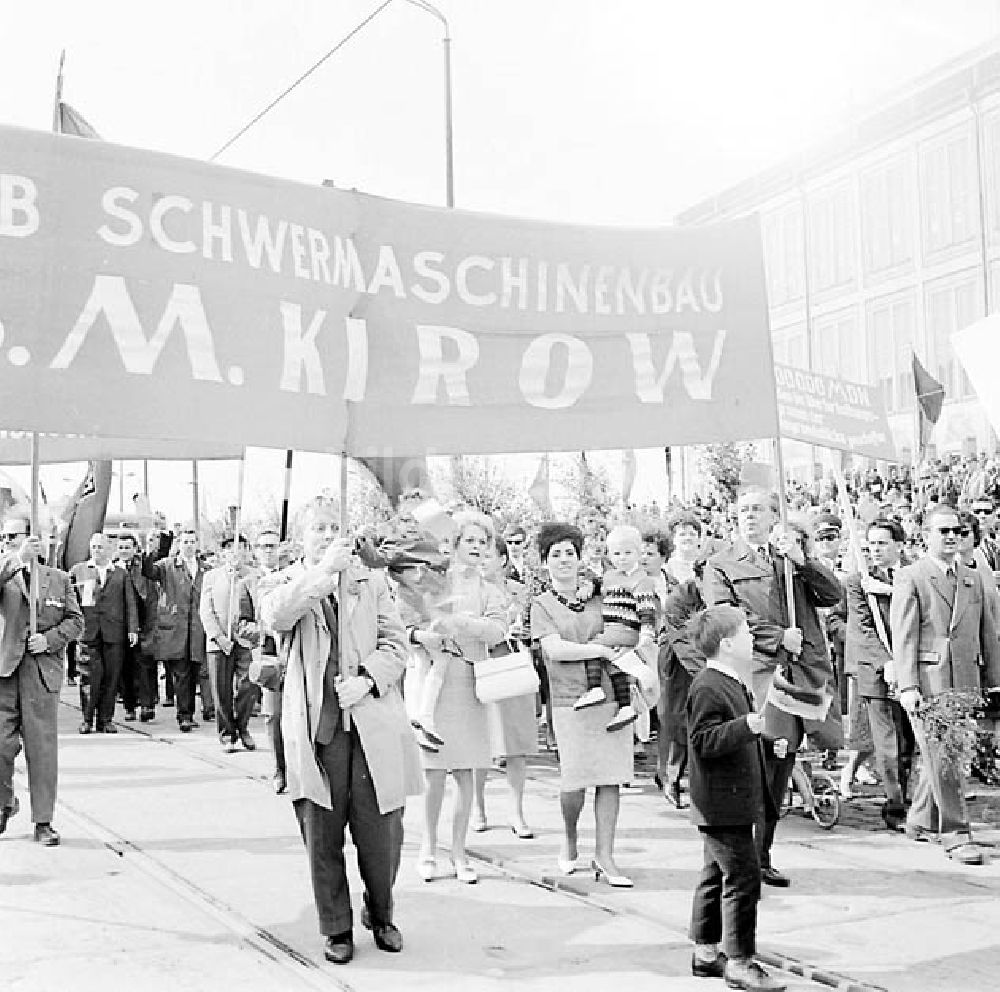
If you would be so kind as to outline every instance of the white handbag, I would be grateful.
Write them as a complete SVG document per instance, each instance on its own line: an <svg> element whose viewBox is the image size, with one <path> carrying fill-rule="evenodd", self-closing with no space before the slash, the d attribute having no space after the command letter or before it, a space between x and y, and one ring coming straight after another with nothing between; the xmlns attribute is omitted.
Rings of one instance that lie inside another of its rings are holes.
<svg viewBox="0 0 1000 992"><path fill-rule="evenodd" d="M489 703L525 695L534 695L539 689L539 679L533 663L531 651L527 648L514 646L507 642L501 642L492 652L492 656L473 663L475 687L475 693L480 702Z"/></svg>

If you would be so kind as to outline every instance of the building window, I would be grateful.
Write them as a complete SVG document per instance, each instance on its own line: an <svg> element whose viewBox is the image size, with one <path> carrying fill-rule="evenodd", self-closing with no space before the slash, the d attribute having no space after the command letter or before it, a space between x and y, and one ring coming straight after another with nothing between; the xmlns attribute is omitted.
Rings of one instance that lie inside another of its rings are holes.
<svg viewBox="0 0 1000 992"><path fill-rule="evenodd" d="M804 298L805 278L803 254L803 226L801 205L796 203L763 215L762 230L770 306L778 306Z"/></svg>
<svg viewBox="0 0 1000 992"><path fill-rule="evenodd" d="M776 363L785 365L805 370L809 368L807 349L806 326L803 324L793 326L773 331L773 341L774 359Z"/></svg>
<svg viewBox="0 0 1000 992"><path fill-rule="evenodd" d="M952 131L945 137L923 147L920 154L921 170L924 240L928 253L968 243L978 234L977 215L978 194L973 136L969 128L959 131Z"/></svg>
<svg viewBox="0 0 1000 992"><path fill-rule="evenodd" d="M1000 185L996 179L1000 174L1000 112L994 112L983 117L984 152L985 162L985 192L989 206L988 225L992 241L1000 240Z"/></svg>
<svg viewBox="0 0 1000 992"><path fill-rule="evenodd" d="M912 186L906 160L898 159L863 174L861 178L861 209L863 236L864 267L867 273L879 273L910 261L913 257Z"/></svg>
<svg viewBox="0 0 1000 992"><path fill-rule="evenodd" d="M947 284L928 287L926 294L926 308L930 371L943 383L947 399L962 398L972 395L971 385L965 372L952 350L950 342L951 334L967 326L982 315L981 291L976 278L972 276Z"/></svg>
<svg viewBox="0 0 1000 992"><path fill-rule="evenodd" d="M841 186L820 192L810 197L809 214L809 267L811 285L819 291L849 283L855 276L854 240L854 226L851 191L848 185Z"/></svg>
<svg viewBox="0 0 1000 992"><path fill-rule="evenodd" d="M813 371L857 382L868 381L865 369L863 343L860 338L857 316L853 309L815 321L812 331L811 363Z"/></svg>
<svg viewBox="0 0 1000 992"><path fill-rule="evenodd" d="M896 297L888 300L875 301L869 310L867 326L869 383L882 387L887 409L891 412L912 411L915 395L912 371L912 358L916 319L916 310L913 299L906 297Z"/></svg>

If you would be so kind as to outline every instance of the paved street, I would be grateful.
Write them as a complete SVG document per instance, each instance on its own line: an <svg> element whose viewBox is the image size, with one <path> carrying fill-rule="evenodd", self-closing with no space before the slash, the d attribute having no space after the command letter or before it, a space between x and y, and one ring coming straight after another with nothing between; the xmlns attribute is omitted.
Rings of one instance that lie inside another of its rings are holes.
<svg viewBox="0 0 1000 992"><path fill-rule="evenodd" d="M517 840L506 825L503 779L492 777L488 795L491 829L470 839L480 866L480 884L468 887L446 877L424 884L413 870L419 836L419 806L409 808L396 916L407 943L402 956L380 954L364 932L357 932L358 954L350 967L336 968L323 962L301 844L288 799L271 793L262 721L253 721L259 751L224 755L208 727L188 736L177 733L171 710L160 710L154 725L120 724L118 735L79 737L74 691L66 689L61 710L60 849L42 849L31 842L23 768L16 781L23 808L0 841L0 987L11 992L135 989L151 990L347 988L372 991L405 986L412 990L520 988L585 991L627 986L630 991L724 987L689 976L690 949L684 934L701 849L685 815L666 807L648 781L624 793L617 850L620 864L637 882L634 891L613 890L587 876L553 877L558 841L557 777L551 755L541 755L531 768L525 810L538 835L534 841ZM875 806L863 801L847 810L843 823L828 834L793 812L781 826L775 862L795 879L791 890L766 889L758 937L764 960L785 960L790 989L873 986L894 990L995 990L1000 957L1000 859L985 868L962 868L947 861L939 849L873 830ZM977 805L978 816L994 816L991 796ZM588 806L584 845L592 841L592 817Z"/></svg>

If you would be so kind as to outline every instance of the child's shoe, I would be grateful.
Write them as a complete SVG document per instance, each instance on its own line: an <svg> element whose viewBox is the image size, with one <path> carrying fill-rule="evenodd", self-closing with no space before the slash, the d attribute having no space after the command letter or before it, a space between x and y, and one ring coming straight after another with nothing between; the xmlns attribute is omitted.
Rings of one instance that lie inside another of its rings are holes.
<svg viewBox="0 0 1000 992"><path fill-rule="evenodd" d="M638 715L635 710L631 705L626 705L618 710L617 714L607 723L606 728L607 732L614 732L631 725L638 719Z"/></svg>
<svg viewBox="0 0 1000 992"><path fill-rule="evenodd" d="M574 704L574 710L579 710L600 704L606 701L606 695L603 689L599 685L584 693Z"/></svg>

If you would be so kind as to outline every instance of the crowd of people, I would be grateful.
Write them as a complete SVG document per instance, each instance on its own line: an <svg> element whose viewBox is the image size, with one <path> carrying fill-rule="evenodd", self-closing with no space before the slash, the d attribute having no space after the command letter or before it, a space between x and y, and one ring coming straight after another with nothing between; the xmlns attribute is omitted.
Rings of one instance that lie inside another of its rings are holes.
<svg viewBox="0 0 1000 992"><path fill-rule="evenodd" d="M840 772L840 792L849 799L860 775L882 789L884 826L918 841L936 840L949 858L972 866L985 860L972 835L965 796L970 754L957 754L942 722L942 699L960 696L988 734L1000 679L997 507L1000 482L995 464L981 458L909 472L849 474L845 481L790 488L786 507L767 489L746 487L733 500L707 499L609 514L586 510L571 521L503 522L465 507L455 508L444 532L423 530L417 493L384 526L356 535L340 534L338 507L319 496L302 510L294 555L275 530L224 538L209 569L195 530L152 531L141 550L134 534L92 536L89 559L66 574L45 565L45 548L24 514L7 513L0 557L0 834L20 806L12 785L13 762L24 746L36 840L55 846L56 708L64 678L80 686L81 734L115 733L119 700L124 720L155 721L159 708L172 707L180 732L193 732L199 710L226 752L255 749L250 717L262 705L274 760L274 791L290 795L308 857L326 958L344 964L355 955L351 904L343 850L345 826L351 829L365 890L362 922L384 952L402 950L392 904L406 798L422 795L423 827L416 871L428 883L448 876L473 885L478 873L466 853L467 832L487 829L486 778L497 767L506 775L509 830L528 843L536 836L524 803L526 764L547 736L558 751L562 837L556 868L566 874L589 871L613 888L634 885L615 852L621 788L633 780L637 752L648 748L661 801L686 810L704 838L705 862L692 910L693 973L752 990L783 987L753 960L760 885L791 886L773 858L776 829L799 749L809 747ZM588 790L594 791L595 850L583 855L577 835ZM448 775L456 785L445 861L438 843ZM977 750L976 774L996 775L995 750ZM520 688L496 693L509 676Z"/></svg>

